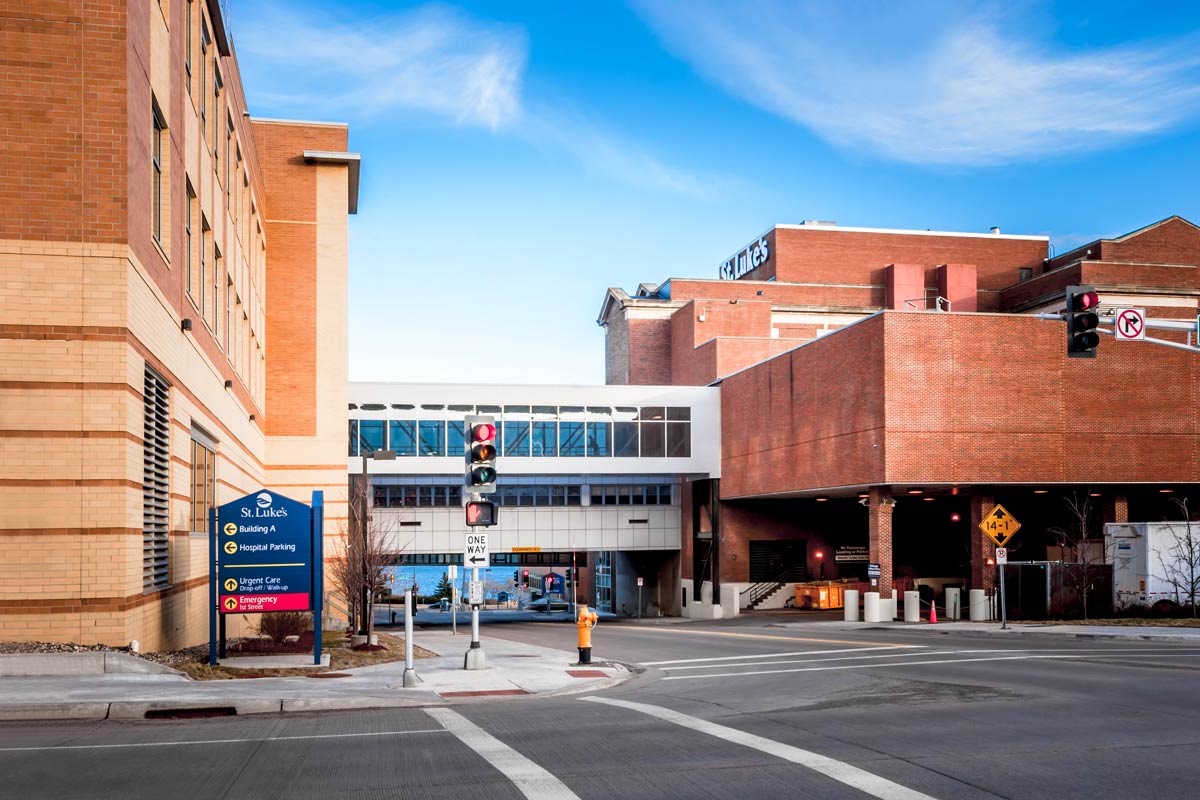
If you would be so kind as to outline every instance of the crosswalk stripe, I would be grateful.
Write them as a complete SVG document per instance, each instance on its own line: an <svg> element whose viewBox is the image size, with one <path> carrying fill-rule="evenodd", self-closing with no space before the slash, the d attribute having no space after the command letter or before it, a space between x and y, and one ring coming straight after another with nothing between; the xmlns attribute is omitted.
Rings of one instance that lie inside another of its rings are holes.
<svg viewBox="0 0 1200 800"><path fill-rule="evenodd" d="M828 650L814 650L763 654L671 660L652 662L643 662L643 666L659 666L692 663L759 659L765 658L844 653L902 649L925 649L924 645L888 645L882 646L838 649Z"/></svg>
<svg viewBox="0 0 1200 800"><path fill-rule="evenodd" d="M955 654L956 651L916 651L908 652L852 656L841 656L829 658L791 659L776 661L764 661L740 663L706 664L672 667L666 667L665 670L671 673L687 670L695 670L723 668L756 667L783 664L818 663L831 662L882 659L892 659Z"/></svg>
<svg viewBox="0 0 1200 800"><path fill-rule="evenodd" d="M521 793L532 800L579 800L578 796L550 772L494 737L458 713L447 707L425 708L426 713L438 722L448 731L486 760L512 782Z"/></svg>
<svg viewBox="0 0 1200 800"><path fill-rule="evenodd" d="M721 725L658 706L598 696L590 696L580 699L634 710L665 721L769 754L800 765L882 800L934 800L930 796L841 761L733 728Z"/></svg>

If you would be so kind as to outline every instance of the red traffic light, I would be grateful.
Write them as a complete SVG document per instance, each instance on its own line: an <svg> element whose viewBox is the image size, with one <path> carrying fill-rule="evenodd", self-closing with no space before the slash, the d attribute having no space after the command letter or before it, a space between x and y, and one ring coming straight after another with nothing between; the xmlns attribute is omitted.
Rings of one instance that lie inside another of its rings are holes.
<svg viewBox="0 0 1200 800"><path fill-rule="evenodd" d="M522 570L522 574L524 578L528 578L530 573L528 569Z"/></svg>
<svg viewBox="0 0 1200 800"><path fill-rule="evenodd" d="M1085 291L1080 293L1072 295L1072 311L1086 311L1096 307L1100 304L1100 299L1098 293L1094 291Z"/></svg>
<svg viewBox="0 0 1200 800"><path fill-rule="evenodd" d="M465 506L466 522L467 526L492 526L496 524L496 504L489 501L468 501Z"/></svg>
<svg viewBox="0 0 1200 800"><path fill-rule="evenodd" d="M472 425L471 434L473 442L486 442L494 439L496 434L496 430L494 425L486 423Z"/></svg>

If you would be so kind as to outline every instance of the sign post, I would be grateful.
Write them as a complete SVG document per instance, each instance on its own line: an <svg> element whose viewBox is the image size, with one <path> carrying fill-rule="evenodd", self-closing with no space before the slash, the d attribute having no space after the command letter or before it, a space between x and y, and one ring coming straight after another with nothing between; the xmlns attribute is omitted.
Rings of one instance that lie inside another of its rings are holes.
<svg viewBox="0 0 1200 800"><path fill-rule="evenodd" d="M638 618L640 619L642 615L642 601L643 577L639 576L637 579L638 595Z"/></svg>
<svg viewBox="0 0 1200 800"><path fill-rule="evenodd" d="M323 497L321 492L314 492L312 507L273 492L264 490L213 509L210 515L210 547L213 555L210 567L210 665L216 665L218 657L218 620L224 623L224 615L281 611L311 611L314 615L314 660L320 664L322 591L323 572L320 560L322 549Z"/></svg>
<svg viewBox="0 0 1200 800"><path fill-rule="evenodd" d="M471 580L469 586L469 600L472 610L472 639L464 660L464 670L479 670L486 669L486 660L479 639L479 607L482 603L482 584L479 577L479 564L487 565L491 562L487 531L479 532L473 527L466 535L464 551L464 565L471 567Z"/></svg>
<svg viewBox="0 0 1200 800"><path fill-rule="evenodd" d="M978 527L996 543L996 561L999 572L1000 596L999 600L1002 624L1002 630L1007 628L1006 617L1005 566L1007 562L1007 544L1015 535L1022 525L1002 505L997 504L987 516L980 522Z"/></svg>

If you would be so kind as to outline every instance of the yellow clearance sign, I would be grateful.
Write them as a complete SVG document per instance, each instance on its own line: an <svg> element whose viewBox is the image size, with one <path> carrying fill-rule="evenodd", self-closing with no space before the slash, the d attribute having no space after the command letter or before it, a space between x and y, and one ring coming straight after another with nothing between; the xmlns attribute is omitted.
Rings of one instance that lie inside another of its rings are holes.
<svg viewBox="0 0 1200 800"><path fill-rule="evenodd" d="M978 527L1000 547L1005 547L1022 525L1002 505L997 504L992 510L981 522Z"/></svg>

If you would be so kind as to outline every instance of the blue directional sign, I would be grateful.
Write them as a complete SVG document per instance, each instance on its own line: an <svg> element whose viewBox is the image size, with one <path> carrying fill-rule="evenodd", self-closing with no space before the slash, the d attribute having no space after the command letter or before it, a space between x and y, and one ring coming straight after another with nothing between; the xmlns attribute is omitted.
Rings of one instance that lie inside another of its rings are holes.
<svg viewBox="0 0 1200 800"><path fill-rule="evenodd" d="M551 572L544 576L545 593L549 594L563 594L565 586L564 576L560 574Z"/></svg>
<svg viewBox="0 0 1200 800"><path fill-rule="evenodd" d="M313 592L312 511L308 505L270 491L263 490L216 508L219 609L222 613L255 613L275 611L308 611L313 609Z"/></svg>

